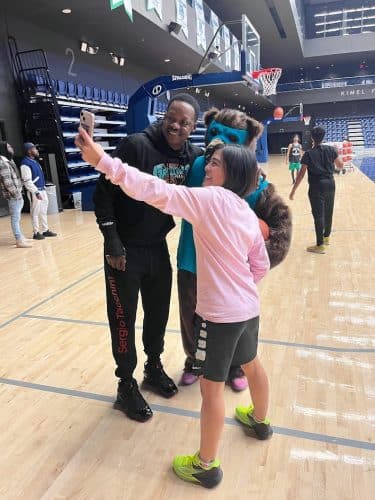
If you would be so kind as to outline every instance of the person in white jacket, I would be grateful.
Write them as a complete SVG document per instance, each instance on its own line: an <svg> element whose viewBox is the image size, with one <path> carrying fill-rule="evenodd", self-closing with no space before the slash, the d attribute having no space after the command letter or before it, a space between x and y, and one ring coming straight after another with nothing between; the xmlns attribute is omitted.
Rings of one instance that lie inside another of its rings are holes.
<svg viewBox="0 0 375 500"><path fill-rule="evenodd" d="M22 181L27 191L30 204L30 211L33 229L33 239L41 240L47 237L53 237L58 235L49 229L47 217L48 199L44 175L41 165L37 160L39 157L39 151L33 143L29 142L24 144L25 156L22 161L20 168Z"/></svg>

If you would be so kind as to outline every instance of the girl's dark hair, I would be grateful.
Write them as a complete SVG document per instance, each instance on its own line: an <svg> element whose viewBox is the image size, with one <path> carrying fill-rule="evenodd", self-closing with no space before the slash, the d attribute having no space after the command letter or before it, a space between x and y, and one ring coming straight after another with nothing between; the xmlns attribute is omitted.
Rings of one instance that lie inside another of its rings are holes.
<svg viewBox="0 0 375 500"><path fill-rule="evenodd" d="M212 108L205 113L204 118L206 128L214 120L227 126L230 127L248 131L248 138L247 145L250 144L253 139L261 134L264 128L262 124L256 120L242 112L234 109L225 108L221 110L216 108Z"/></svg>
<svg viewBox="0 0 375 500"><path fill-rule="evenodd" d="M312 138L316 144L320 144L323 140L325 135L325 129L321 127L317 126L312 129L311 136Z"/></svg>
<svg viewBox="0 0 375 500"><path fill-rule="evenodd" d="M215 151L219 150L223 151L222 155L225 174L225 179L223 187L232 191L242 198L246 197L249 194L256 189L258 180L258 167L255 154L249 149L239 145L231 144L218 144L212 151L211 156Z"/></svg>

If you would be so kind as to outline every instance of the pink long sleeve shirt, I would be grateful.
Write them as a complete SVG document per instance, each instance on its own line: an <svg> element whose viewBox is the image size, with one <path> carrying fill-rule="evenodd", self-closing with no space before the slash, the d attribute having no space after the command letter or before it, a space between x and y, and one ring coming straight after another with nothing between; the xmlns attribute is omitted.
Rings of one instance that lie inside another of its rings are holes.
<svg viewBox="0 0 375 500"><path fill-rule="evenodd" d="M118 185L128 195L137 200L146 202L165 213L181 217L192 224L197 257L197 302L196 311L203 319L218 323L228 323L244 321L259 316L259 297L256 283L268 272L270 265L269 260L256 216L247 203L230 190L217 186L193 188L170 184L158 178L142 172L121 162L118 158L112 158L105 153L96 168L105 175L112 183Z"/></svg>

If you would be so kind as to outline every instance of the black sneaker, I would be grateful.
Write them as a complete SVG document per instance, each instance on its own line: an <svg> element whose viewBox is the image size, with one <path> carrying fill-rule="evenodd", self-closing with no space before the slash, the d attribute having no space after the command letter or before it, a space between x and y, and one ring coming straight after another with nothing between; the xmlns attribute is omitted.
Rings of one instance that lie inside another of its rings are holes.
<svg viewBox="0 0 375 500"><path fill-rule="evenodd" d="M38 232L33 234L33 239L36 240L41 240L45 239L45 237L42 233Z"/></svg>
<svg viewBox="0 0 375 500"><path fill-rule="evenodd" d="M142 387L149 389L166 398L170 398L174 396L178 391L177 387L173 381L165 372L162 364L160 360L155 361L157 362L151 362L149 361L145 363L144 376Z"/></svg>
<svg viewBox="0 0 375 500"><path fill-rule="evenodd" d="M133 379L131 382L120 380L118 387L117 398L114 404L114 407L122 411L130 418L140 422L144 422L148 420L152 417L153 413L151 409L139 391L137 382Z"/></svg>
<svg viewBox="0 0 375 500"><path fill-rule="evenodd" d="M48 229L48 230L42 233L44 237L56 237L57 235L57 233L53 232Z"/></svg>

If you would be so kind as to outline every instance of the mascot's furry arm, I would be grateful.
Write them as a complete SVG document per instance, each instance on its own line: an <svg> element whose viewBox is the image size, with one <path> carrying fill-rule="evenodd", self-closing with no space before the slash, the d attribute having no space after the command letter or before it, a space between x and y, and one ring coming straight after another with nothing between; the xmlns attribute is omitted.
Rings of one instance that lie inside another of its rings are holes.
<svg viewBox="0 0 375 500"><path fill-rule="evenodd" d="M290 248L292 229L292 220L291 213L289 208L277 193L273 184L269 183L265 189L261 192L256 202L254 207L252 207L258 218L263 220L268 225L270 234L269 238L265 242L267 251L269 255L271 266L273 268L284 260Z"/></svg>

